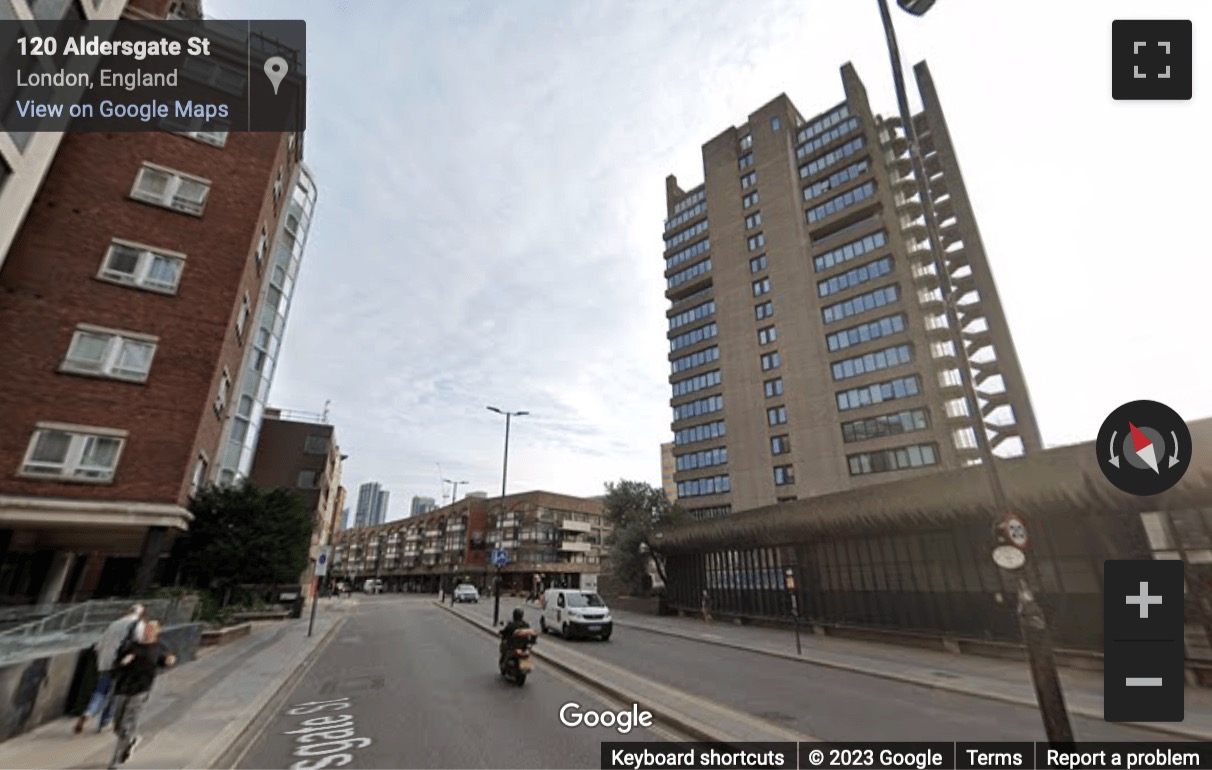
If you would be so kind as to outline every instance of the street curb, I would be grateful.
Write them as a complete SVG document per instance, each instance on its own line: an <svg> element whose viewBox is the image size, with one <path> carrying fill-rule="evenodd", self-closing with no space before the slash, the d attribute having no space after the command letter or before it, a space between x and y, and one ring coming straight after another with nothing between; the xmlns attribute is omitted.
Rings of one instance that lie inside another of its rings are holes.
<svg viewBox="0 0 1212 770"><path fill-rule="evenodd" d="M997 693L924 678L884 671L877 671L856 665L791 654L720 640L706 639L686 633L664 629L659 629L616 619L613 624L651 633L734 649L832 669L944 691L1039 710L1039 705L1035 700ZM1150 723L1126 722L1121 724L1145 730L1203 741L1212 741L1212 733L1171 726L1167 723ZM1100 721L1104 720L1104 713L1089 708L1068 706L1068 712L1073 715Z"/></svg>
<svg viewBox="0 0 1212 770"><path fill-rule="evenodd" d="M250 703L244 711L247 717L234 721L218 733L200 754L196 766L213 770L230 770L240 760L250 744L264 729L270 720L266 718L280 702L284 701L291 690L307 673L347 618L343 616L338 618L286 678L281 681L276 687L272 685Z"/></svg>
<svg viewBox="0 0 1212 770"><path fill-rule="evenodd" d="M729 746L739 743L733 739L723 738L709 726L691 718L665 709L653 710L654 717L666 726L672 728L697 741L723 744ZM571 666L551 658L535 649L532 654L579 682L613 699L633 703L639 703L640 699L632 693L622 688L604 683L588 676ZM496 637L496 632L491 627L436 601L435 605L486 633ZM813 742L808 736L803 736L802 742Z"/></svg>

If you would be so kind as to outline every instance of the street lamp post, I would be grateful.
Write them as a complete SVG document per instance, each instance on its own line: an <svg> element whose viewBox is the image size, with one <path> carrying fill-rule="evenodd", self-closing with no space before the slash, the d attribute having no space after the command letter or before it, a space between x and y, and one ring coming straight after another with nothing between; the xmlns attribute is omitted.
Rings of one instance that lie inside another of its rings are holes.
<svg viewBox="0 0 1212 770"><path fill-rule="evenodd" d="M447 483L452 484L451 504L452 505L458 501L457 494L458 486L463 485L467 485L469 481L454 481L447 479L442 479L443 483Z"/></svg>
<svg viewBox="0 0 1212 770"><path fill-rule="evenodd" d="M908 140L913 172L925 219L931 256L938 279L952 345L960 362L959 374L970 414L978 421L973 427L981 459L995 507L993 516L999 523L1010 510L980 410L976 388L971 376L971 365L963 338L951 280L942 250L936 213L929 189L917 133L909 106L902 63L887 0L878 0L890 58L901 120ZM1008 570L1002 570L1003 581L1017 586L1019 622L1048 741L1056 743L1070 743L1074 740L1044 613L1025 579ZM932 6L935 0L896 0L901 8L915 16L923 16Z"/></svg>
<svg viewBox="0 0 1212 770"><path fill-rule="evenodd" d="M502 522L499 526L503 527L507 486L508 453L511 418L515 416L524 416L530 413L526 411L509 412L489 405L488 410L505 416L506 420L501 499L501 512ZM499 622L499 616L501 573L502 568L498 567L494 587L494 603L493 622L494 628ZM498 543L498 548L502 547Z"/></svg>

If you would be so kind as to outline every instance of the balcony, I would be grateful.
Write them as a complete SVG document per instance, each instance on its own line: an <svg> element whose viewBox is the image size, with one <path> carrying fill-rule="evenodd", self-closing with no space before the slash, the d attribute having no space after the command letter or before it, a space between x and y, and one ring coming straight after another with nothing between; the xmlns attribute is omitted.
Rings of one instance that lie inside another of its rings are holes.
<svg viewBox="0 0 1212 770"><path fill-rule="evenodd" d="M423 554L427 557L437 555L441 553L442 549L438 547L427 547L423 550Z"/></svg>
<svg viewBox="0 0 1212 770"><path fill-rule="evenodd" d="M427 538L434 538L438 537L442 535L442 531L438 529L431 529L425 531L424 536Z"/></svg>
<svg viewBox="0 0 1212 770"><path fill-rule="evenodd" d="M406 536L405 540L410 542L417 541L421 539L421 534L417 532L411 532Z"/></svg>
<svg viewBox="0 0 1212 770"><path fill-rule="evenodd" d="M592 530L592 525L588 522L572 520L573 519L564 519L559 526L560 530L571 532L590 533Z"/></svg>
<svg viewBox="0 0 1212 770"><path fill-rule="evenodd" d="M590 542L576 541L561 541L559 548L560 552L573 553L586 553L590 552L593 546Z"/></svg>

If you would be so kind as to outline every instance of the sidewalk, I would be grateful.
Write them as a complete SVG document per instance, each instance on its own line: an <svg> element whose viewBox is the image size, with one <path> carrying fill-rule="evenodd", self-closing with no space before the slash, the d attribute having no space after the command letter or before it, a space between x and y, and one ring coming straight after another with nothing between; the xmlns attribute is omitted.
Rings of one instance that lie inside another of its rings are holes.
<svg viewBox="0 0 1212 770"><path fill-rule="evenodd" d="M1033 708L1038 707L1029 669L1024 662L817 635L807 626L801 628L802 657L796 655L794 630L739 625L718 621L709 625L698 619L647 615L625 611L612 611L616 627L639 629L700 642L746 650L810 664ZM1073 715L1103 720L1103 672L1061 668L1060 673L1068 711ZM1212 740L1212 690L1190 687L1186 689L1185 721L1181 723L1134 723L1139 728L1202 740Z"/></svg>
<svg viewBox="0 0 1212 770"><path fill-rule="evenodd" d="M339 628L346 612L357 605L349 600L320 600L312 636L307 637L308 613L301 620L256 622L249 637L218 648L202 648L196 660L159 676L140 723L141 740L126 767L156 769L210 768L229 750L277 693L305 672L310 659ZM72 734L75 718L64 717L0 744L0 769L43 768L50 770L80 770L107 767L117 739L110 728L98 735L94 727L77 736Z"/></svg>

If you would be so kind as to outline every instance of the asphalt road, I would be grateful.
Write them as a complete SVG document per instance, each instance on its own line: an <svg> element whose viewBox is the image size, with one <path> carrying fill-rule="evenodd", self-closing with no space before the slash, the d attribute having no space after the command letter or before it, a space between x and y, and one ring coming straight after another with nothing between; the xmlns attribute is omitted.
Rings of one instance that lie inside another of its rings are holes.
<svg viewBox="0 0 1212 770"><path fill-rule="evenodd" d="M564 641L556 635L545 635L543 646L565 645L658 682L754 715L824 741L1046 741L1039 710L903 683L645 631L631 627L616 626L610 641ZM1077 741L1181 741L1166 734L1074 716L1071 721ZM479 611L491 621L492 599L473 605L459 605ZM501 615L504 619L520 601L502 599ZM538 610L526 606L527 621L538 627Z"/></svg>
<svg viewBox="0 0 1212 770"><path fill-rule="evenodd" d="M611 728L565 727L557 716L562 704L577 702L586 710L617 711L625 705L603 701L537 661L536 669L521 689L501 679L496 667L496 640L432 605L432 597L360 596L360 603L284 703L276 717L253 742L237 765L241 768L297 768L309 770L324 767L371 768L599 768L602 741L667 741L681 738L658 729L638 728L623 736Z"/></svg>

